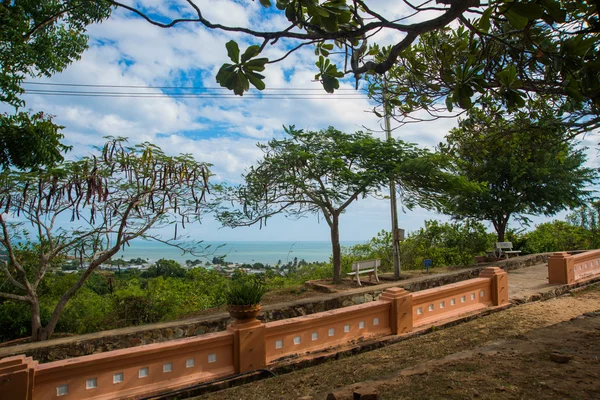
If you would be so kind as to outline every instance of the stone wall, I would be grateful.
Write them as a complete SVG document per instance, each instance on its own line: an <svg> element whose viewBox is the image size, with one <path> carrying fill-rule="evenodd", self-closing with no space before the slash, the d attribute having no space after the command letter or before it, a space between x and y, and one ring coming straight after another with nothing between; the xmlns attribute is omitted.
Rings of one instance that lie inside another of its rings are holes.
<svg viewBox="0 0 600 400"><path fill-rule="evenodd" d="M230 320L228 313L220 313L162 323L124 328L50 340L43 342L26 344L0 348L0 358L18 354L25 354L41 362L48 362L146 344L162 342L169 340L225 330ZM291 302L274 304L265 306L260 320L267 322L306 315L364 303L379 299L382 292L391 287L400 287L413 292L470 279L478 276L480 271L487 266L498 266L507 271L544 263L550 253L545 253L520 257L458 270L453 272L424 276L403 281L386 283L372 287L368 286L339 293L325 294L314 297Z"/></svg>

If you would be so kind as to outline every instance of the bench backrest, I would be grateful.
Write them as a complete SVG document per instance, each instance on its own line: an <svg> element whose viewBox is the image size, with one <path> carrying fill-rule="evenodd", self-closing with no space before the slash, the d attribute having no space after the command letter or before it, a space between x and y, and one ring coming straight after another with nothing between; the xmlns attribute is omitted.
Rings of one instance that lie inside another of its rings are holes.
<svg viewBox="0 0 600 400"><path fill-rule="evenodd" d="M363 260L355 262L353 262L352 267L352 271L358 271L361 269L369 269L377 267L381 266L380 265L380 259L375 259L373 260Z"/></svg>
<svg viewBox="0 0 600 400"><path fill-rule="evenodd" d="M505 249L512 250L512 242L496 242L495 244L495 248L498 249Z"/></svg>

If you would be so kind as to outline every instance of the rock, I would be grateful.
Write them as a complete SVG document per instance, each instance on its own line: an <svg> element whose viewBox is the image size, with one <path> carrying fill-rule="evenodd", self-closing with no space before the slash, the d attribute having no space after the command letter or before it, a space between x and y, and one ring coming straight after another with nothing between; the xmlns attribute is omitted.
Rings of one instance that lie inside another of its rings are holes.
<svg viewBox="0 0 600 400"><path fill-rule="evenodd" d="M355 389L353 393L353 399L356 400L378 400L379 396L378 392L376 388L372 386L363 386L365 387L360 387Z"/></svg>
<svg viewBox="0 0 600 400"><path fill-rule="evenodd" d="M197 336L197 335L201 335L206 333L206 329L204 327L200 326L201 327L196 328L193 333Z"/></svg>
<svg viewBox="0 0 600 400"><path fill-rule="evenodd" d="M181 338L183 337L185 333L183 329L179 328L176 328L175 331L175 338Z"/></svg>
<svg viewBox="0 0 600 400"><path fill-rule="evenodd" d="M348 389L342 389L330 393L328 394L326 399L329 400L352 400L354 399L352 390Z"/></svg>
<svg viewBox="0 0 600 400"><path fill-rule="evenodd" d="M571 355L564 354L558 353L551 353L550 358L550 360L556 363L565 364L563 363L568 363L574 357Z"/></svg>
<svg viewBox="0 0 600 400"><path fill-rule="evenodd" d="M345 299L347 300L342 301L341 305L342 307L346 307L351 306L356 304L350 299Z"/></svg>

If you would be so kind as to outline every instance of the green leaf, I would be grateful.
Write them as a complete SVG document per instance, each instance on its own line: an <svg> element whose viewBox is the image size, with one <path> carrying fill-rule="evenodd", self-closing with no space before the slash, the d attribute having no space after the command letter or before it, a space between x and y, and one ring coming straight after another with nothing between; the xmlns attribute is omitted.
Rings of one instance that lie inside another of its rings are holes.
<svg viewBox="0 0 600 400"><path fill-rule="evenodd" d="M445 103L447 108L449 112L452 112L453 108L453 101L451 96L449 94L446 98Z"/></svg>
<svg viewBox="0 0 600 400"><path fill-rule="evenodd" d="M510 6L510 10L513 11L519 15L528 19L529 20L534 20L542 17L543 12L543 8L541 5L533 3L514 3Z"/></svg>
<svg viewBox="0 0 600 400"><path fill-rule="evenodd" d="M259 54L260 50L260 46L256 45L253 45L248 47L241 57L241 63L245 63L245 62Z"/></svg>
<svg viewBox="0 0 600 400"><path fill-rule="evenodd" d="M271 4L270 0L259 0L261 5L266 8L268 8L272 5Z"/></svg>
<svg viewBox="0 0 600 400"><path fill-rule="evenodd" d="M264 90L265 88L265 83L263 82L264 76L260 74L255 73L251 71L247 71L246 75L250 83L254 86L259 90Z"/></svg>
<svg viewBox="0 0 600 400"><path fill-rule="evenodd" d="M504 13L505 17L509 20L510 24L516 29L521 29L525 28L529 21L529 19L528 18L521 15L511 9L511 10L508 11Z"/></svg>
<svg viewBox="0 0 600 400"><path fill-rule="evenodd" d="M244 68L254 71L264 71L266 62L268 62L268 58L258 58L256 59L251 60L244 64Z"/></svg>
<svg viewBox="0 0 600 400"><path fill-rule="evenodd" d="M239 53L240 53L238 45L235 41L231 40L230 41L226 43L226 46L229 58L235 63L239 63Z"/></svg>
<svg viewBox="0 0 600 400"><path fill-rule="evenodd" d="M493 11L493 7L490 7L484 11L481 18L479 19L478 26L479 30L483 32L488 32L491 26L490 22L490 18Z"/></svg>

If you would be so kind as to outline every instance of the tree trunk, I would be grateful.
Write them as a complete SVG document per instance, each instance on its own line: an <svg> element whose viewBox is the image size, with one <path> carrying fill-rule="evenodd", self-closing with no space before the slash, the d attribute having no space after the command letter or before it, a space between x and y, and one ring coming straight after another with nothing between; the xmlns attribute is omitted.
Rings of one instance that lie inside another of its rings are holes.
<svg viewBox="0 0 600 400"><path fill-rule="evenodd" d="M331 235L333 267L333 283L337 284L341 283L342 279L341 253L341 249L339 237L339 226L338 215L333 214L331 219L332 221L331 226L330 224Z"/></svg>
<svg viewBox="0 0 600 400"><path fill-rule="evenodd" d="M32 302L30 307L31 309L31 337L32 341L38 341L45 340L46 335L45 334L45 330L42 328L41 321L39 305L39 301L36 296Z"/></svg>
<svg viewBox="0 0 600 400"><path fill-rule="evenodd" d="M498 237L498 242L504 242L505 240L505 234L509 217L509 216L504 217L503 215L502 217L500 217L497 223L493 223L496 229Z"/></svg>

